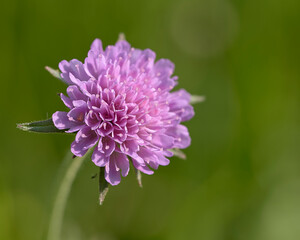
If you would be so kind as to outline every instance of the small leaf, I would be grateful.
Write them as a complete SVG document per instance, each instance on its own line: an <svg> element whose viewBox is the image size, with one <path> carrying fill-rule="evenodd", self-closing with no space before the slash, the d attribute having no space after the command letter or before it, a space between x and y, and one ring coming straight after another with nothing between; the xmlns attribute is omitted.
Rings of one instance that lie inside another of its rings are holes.
<svg viewBox="0 0 300 240"><path fill-rule="evenodd" d="M60 71L52 68L48 66L45 66L45 68L51 75L65 83L67 83L61 78L60 74Z"/></svg>
<svg viewBox="0 0 300 240"><path fill-rule="evenodd" d="M109 185L107 181L105 179L105 167L100 167L99 176L99 190L100 194L99 197L99 204L102 205L105 199L107 193L109 189Z"/></svg>
<svg viewBox="0 0 300 240"><path fill-rule="evenodd" d="M142 175L140 171L135 168L136 177L139 185L141 188L143 187L142 182Z"/></svg>
<svg viewBox="0 0 300 240"><path fill-rule="evenodd" d="M192 95L190 100L190 104L194 104L199 103L205 101L205 96L202 96Z"/></svg>
<svg viewBox="0 0 300 240"><path fill-rule="evenodd" d="M170 149L170 151L175 155L173 156L177 156L177 157L185 160L186 159L186 155L181 150L177 148L173 149Z"/></svg>
<svg viewBox="0 0 300 240"><path fill-rule="evenodd" d="M23 123L17 124L17 128L18 128L24 131L34 132L41 133L64 133L64 130L60 130L55 127L53 122L51 118L50 119L39 121L27 123Z"/></svg>

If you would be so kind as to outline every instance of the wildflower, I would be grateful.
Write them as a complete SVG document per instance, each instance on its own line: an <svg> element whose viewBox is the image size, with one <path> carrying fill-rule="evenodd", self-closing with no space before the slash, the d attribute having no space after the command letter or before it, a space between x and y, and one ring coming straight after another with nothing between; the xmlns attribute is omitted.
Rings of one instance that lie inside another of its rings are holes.
<svg viewBox="0 0 300 240"><path fill-rule="evenodd" d="M78 157L83 156L90 148L95 147L92 156L93 163L100 167L105 167L105 180L112 185L118 185L121 180L121 176L126 177L129 171L129 163L131 160L134 168L146 174L153 174L153 169L157 169L159 165L169 165L169 158L174 154L169 150L187 148L191 141L188 130L181 122L191 119L194 114L193 108L190 104L190 94L182 89L174 92L170 92L177 83L177 77L172 76L174 69L174 64L167 59L160 59L155 62L155 53L149 49L141 50L132 48L126 40L120 40L113 46L109 46L103 51L101 40L95 39L84 63L74 59L68 62L64 60L58 64L61 71L61 79L68 84L67 95L60 94L63 103L69 108L68 112L58 111L53 114L52 119L55 127L68 133L76 133L75 141L71 144L71 152Z"/></svg>

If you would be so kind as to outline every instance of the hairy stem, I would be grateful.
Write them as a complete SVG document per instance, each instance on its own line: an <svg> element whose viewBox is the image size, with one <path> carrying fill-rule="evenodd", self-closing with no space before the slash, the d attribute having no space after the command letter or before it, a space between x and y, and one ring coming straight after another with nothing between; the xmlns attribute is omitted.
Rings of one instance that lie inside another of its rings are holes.
<svg viewBox="0 0 300 240"><path fill-rule="evenodd" d="M48 233L47 240L60 240L61 238L61 232L66 205L71 189L76 176L85 159L90 155L91 149L82 157L81 158L77 157L72 160L65 173L60 184L54 203L54 204L51 215Z"/></svg>

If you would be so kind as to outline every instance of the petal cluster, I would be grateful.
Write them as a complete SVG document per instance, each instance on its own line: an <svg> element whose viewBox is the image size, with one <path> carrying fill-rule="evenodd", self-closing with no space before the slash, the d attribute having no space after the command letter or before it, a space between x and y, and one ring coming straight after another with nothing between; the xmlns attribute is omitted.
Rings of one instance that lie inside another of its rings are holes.
<svg viewBox="0 0 300 240"><path fill-rule="evenodd" d="M60 111L54 113L52 117L54 124L58 129L62 129L69 133L76 133L75 139L71 146L71 150L74 155L81 157L91 148L95 146L92 156L92 160L98 167L105 167L105 179L112 185L116 185L121 181L121 176L127 176L129 169L130 160L134 167L144 173L150 174L161 165L169 165L168 157L173 156L169 150L173 148L185 148L189 146L191 141L187 128L180 123L191 119L195 113L190 103L190 94L182 89L174 92L170 92L177 83L177 77L172 77L175 65L167 59L160 59L155 62L155 53L149 49L141 50L132 48L126 40L120 40L113 46L109 46L103 51L101 40L96 39L92 44L84 63L74 59L70 61L62 61L59 65L62 79L68 84L67 95L61 94L61 99L69 109L68 113Z"/></svg>

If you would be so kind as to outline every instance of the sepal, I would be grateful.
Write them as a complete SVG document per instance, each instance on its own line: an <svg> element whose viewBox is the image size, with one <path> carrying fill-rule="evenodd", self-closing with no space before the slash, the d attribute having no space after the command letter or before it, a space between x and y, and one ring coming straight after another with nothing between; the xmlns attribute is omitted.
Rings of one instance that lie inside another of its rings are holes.
<svg viewBox="0 0 300 240"><path fill-rule="evenodd" d="M102 205L104 201L106 196L109 189L109 183L106 181L105 176L105 167L100 167L99 176L99 204Z"/></svg>
<svg viewBox="0 0 300 240"><path fill-rule="evenodd" d="M195 104L205 101L205 96L191 95L190 102L190 104L193 104L191 105Z"/></svg>
<svg viewBox="0 0 300 240"><path fill-rule="evenodd" d="M141 187L143 187L142 182L142 176L141 171L140 171L135 168L134 167L135 170L136 178L138 182L139 187L143 188Z"/></svg>
<svg viewBox="0 0 300 240"><path fill-rule="evenodd" d="M66 83L66 81L62 79L61 74L60 76L60 71L52 68L48 66L45 66L45 68L50 74L64 83Z"/></svg>
<svg viewBox="0 0 300 240"><path fill-rule="evenodd" d="M64 133L64 130L57 129L54 124L52 120L52 118L49 119L40 121L38 121L27 123L23 123L17 124L17 128L18 128L24 131L40 133Z"/></svg>
<svg viewBox="0 0 300 240"><path fill-rule="evenodd" d="M177 157L185 160L186 158L186 154L185 156L184 152L177 148L172 149L168 150L171 151L174 155L175 156Z"/></svg>

